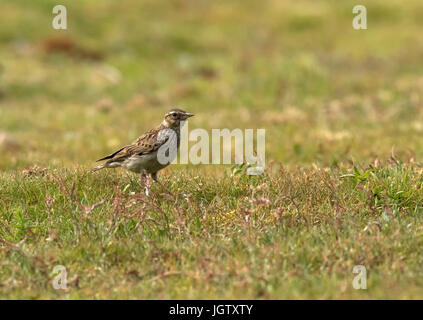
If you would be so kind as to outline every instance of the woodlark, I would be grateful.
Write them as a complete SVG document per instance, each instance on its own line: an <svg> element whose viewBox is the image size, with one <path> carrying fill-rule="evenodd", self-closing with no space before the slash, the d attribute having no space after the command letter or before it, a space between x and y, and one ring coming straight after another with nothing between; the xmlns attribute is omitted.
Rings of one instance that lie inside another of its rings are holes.
<svg viewBox="0 0 423 320"><path fill-rule="evenodd" d="M194 115L180 109L173 109L166 113L162 123L158 126L142 135L131 144L126 146L107 156L96 161L108 160L104 163L91 170L93 172L102 169L120 167L133 172L140 173L142 180L147 179L146 184L146 194L148 195L151 184L150 175L158 183L157 176L158 171L168 166L173 159L169 161L163 161L160 157L164 152L160 153L160 148L166 146L169 150L174 146L175 156L180 144L180 129L186 119Z"/></svg>

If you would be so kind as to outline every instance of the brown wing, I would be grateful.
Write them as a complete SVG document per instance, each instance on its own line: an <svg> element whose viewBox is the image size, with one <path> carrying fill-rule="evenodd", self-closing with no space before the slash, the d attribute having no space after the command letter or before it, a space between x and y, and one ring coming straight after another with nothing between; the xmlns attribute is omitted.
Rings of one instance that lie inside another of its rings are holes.
<svg viewBox="0 0 423 320"><path fill-rule="evenodd" d="M158 143L158 135L161 128L160 128L153 129L144 134L137 139L130 145L124 147L112 154L108 156L98 160L98 161L110 159L108 162L116 162L123 161L128 158L136 154L140 155L147 154L156 150L164 143L167 139Z"/></svg>
<svg viewBox="0 0 423 320"><path fill-rule="evenodd" d="M107 156L97 160L95 161L97 162L113 158L113 157L127 147L124 147L111 154Z"/></svg>

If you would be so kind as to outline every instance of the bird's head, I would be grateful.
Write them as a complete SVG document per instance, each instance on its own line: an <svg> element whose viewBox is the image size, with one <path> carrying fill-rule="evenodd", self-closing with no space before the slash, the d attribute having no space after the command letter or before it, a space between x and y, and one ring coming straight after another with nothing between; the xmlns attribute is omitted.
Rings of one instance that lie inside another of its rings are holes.
<svg viewBox="0 0 423 320"><path fill-rule="evenodd" d="M195 115L191 113L189 113L181 109L172 109L165 115L163 123L166 127L170 127L173 128L179 127L181 121L183 121Z"/></svg>

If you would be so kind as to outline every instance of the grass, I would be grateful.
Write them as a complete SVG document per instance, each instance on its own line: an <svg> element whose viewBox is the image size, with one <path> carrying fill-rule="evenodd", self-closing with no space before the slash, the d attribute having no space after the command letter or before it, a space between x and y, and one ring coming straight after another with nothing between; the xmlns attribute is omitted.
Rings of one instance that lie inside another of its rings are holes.
<svg viewBox="0 0 423 320"><path fill-rule="evenodd" d="M422 299L423 225L422 161L423 79L423 40L421 33L423 10L422 1L362 1L368 12L368 30L356 31L351 28L353 1L191 1L74 1L68 4L68 31L56 31L51 28L53 0L32 1L2 1L0 43L0 132L6 132L15 142L13 147L0 144L0 298L75 299L133 298L158 299L170 298L349 299ZM150 198L146 198L136 176L117 170L88 173L96 159L129 142L157 122L171 105L183 107L197 115L190 121L189 128L265 128L267 168L264 176L246 176L241 168L207 165L170 166L160 177L174 195L167 195L155 184ZM354 265L365 265L368 273L367 291L352 288ZM68 272L68 290L53 290L54 266L63 264Z"/></svg>
<svg viewBox="0 0 423 320"><path fill-rule="evenodd" d="M423 238L421 221L422 185L421 168L411 165L393 164L340 175L344 170L270 168L272 173L257 177L240 174L233 176L229 174L218 177L192 169L187 173L178 172L164 177L174 195L162 194L157 184L150 198L145 197L137 181L115 171L92 175L82 170L37 170L1 175L0 188L7 191L2 200L3 218L1 228L3 249L1 253L3 297L34 298L266 298L419 298L422 293L421 247ZM51 283L53 267L60 264L68 267L70 286L67 292L53 290ZM367 267L369 275L367 292L352 289L352 267L360 264Z"/></svg>

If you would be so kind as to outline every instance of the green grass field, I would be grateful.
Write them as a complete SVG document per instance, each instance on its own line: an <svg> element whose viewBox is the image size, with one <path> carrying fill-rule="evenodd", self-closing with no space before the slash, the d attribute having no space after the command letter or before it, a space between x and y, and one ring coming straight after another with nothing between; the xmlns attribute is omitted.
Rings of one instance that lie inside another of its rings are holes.
<svg viewBox="0 0 423 320"><path fill-rule="evenodd" d="M2 0L0 9L0 299L110 299L423 299L423 43L423 3L419 0L360 1L252 0L211 1L177 0L67 1L68 30L53 30L52 25L54 1ZM167 110L176 105L196 114L188 128L266 128L266 173L252 177L229 165L172 165L158 176L173 194L168 195L156 184L147 198L137 176L119 169L89 173L97 159L132 141L159 122ZM352 29L352 7L358 3L367 6L368 31ZM367 267L367 290L355 290L352 285L354 265ZM68 287L65 291L53 289L54 266L66 266Z"/></svg>

